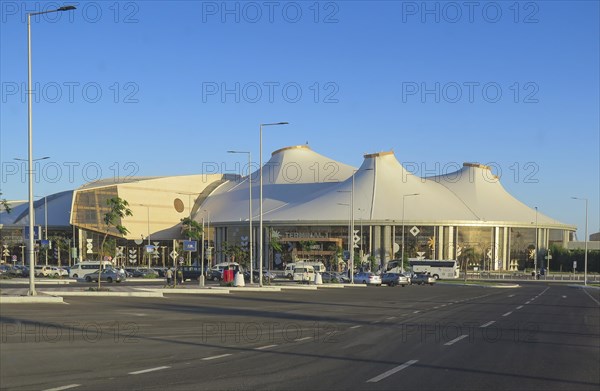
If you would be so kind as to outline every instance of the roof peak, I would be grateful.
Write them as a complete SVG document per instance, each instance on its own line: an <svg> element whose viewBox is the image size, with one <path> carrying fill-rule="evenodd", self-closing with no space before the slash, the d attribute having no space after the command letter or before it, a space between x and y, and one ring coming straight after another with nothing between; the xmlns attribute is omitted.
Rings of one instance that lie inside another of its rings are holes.
<svg viewBox="0 0 600 391"><path fill-rule="evenodd" d="M283 152L287 150L299 149L303 149L312 150L308 144L304 144L306 145L298 145L281 148L272 152L271 156L273 156L279 153Z"/></svg>

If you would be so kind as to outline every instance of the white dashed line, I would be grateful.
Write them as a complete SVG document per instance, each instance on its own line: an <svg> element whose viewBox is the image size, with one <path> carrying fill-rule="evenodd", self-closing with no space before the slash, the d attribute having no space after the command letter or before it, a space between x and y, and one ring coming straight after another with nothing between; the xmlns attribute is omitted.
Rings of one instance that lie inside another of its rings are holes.
<svg viewBox="0 0 600 391"><path fill-rule="evenodd" d="M411 360L401 365L381 374L371 379L367 380L367 382L371 382L375 383L380 381L402 370L407 368L412 365L418 362L418 360Z"/></svg>
<svg viewBox="0 0 600 391"><path fill-rule="evenodd" d="M255 350L264 350L272 348L277 346L279 345L266 345L268 346L264 346L256 348Z"/></svg>
<svg viewBox="0 0 600 391"><path fill-rule="evenodd" d="M507 297L511 298L515 296L514 294L510 295Z"/></svg>
<svg viewBox="0 0 600 391"><path fill-rule="evenodd" d="M309 336L307 337L305 337L297 339L294 341L297 342L303 341L313 338Z"/></svg>
<svg viewBox="0 0 600 391"><path fill-rule="evenodd" d="M515 309L519 310L523 308L523 305L519 306Z"/></svg>
<svg viewBox="0 0 600 391"><path fill-rule="evenodd" d="M468 335L461 335L453 340L446 343L445 346L449 346L452 345L457 342L463 339L468 337Z"/></svg>
<svg viewBox="0 0 600 391"><path fill-rule="evenodd" d="M127 373L130 375L135 375L147 373L161 370L170 368L170 366L162 366L160 367L153 368Z"/></svg>
<svg viewBox="0 0 600 391"><path fill-rule="evenodd" d="M386 320L392 320L397 318L394 316L390 316L392 317L387 317Z"/></svg>
<svg viewBox="0 0 600 391"><path fill-rule="evenodd" d="M417 314L415 313L419 313L422 311L417 310L417 311L412 312L414 313Z"/></svg>
<svg viewBox="0 0 600 391"><path fill-rule="evenodd" d="M564 299L568 297L566 295L562 295L563 300Z"/></svg>
<svg viewBox="0 0 600 391"><path fill-rule="evenodd" d="M214 356L210 357L202 358L203 361L206 361L213 360L222 358L233 355L231 354L224 354L222 355Z"/></svg>
<svg viewBox="0 0 600 391"><path fill-rule="evenodd" d="M528 301L524 303L527 305L531 303L531 302L532 301Z"/></svg>
<svg viewBox="0 0 600 391"><path fill-rule="evenodd" d="M59 387L43 390L46 391L58 391L65 390L81 386L80 384L70 384L72 385L67 385Z"/></svg>
<svg viewBox="0 0 600 391"><path fill-rule="evenodd" d="M508 312L502 315L504 317L508 316L512 314L512 310L511 312Z"/></svg>
<svg viewBox="0 0 600 391"><path fill-rule="evenodd" d="M489 322L488 322L480 326L480 328L485 328L493 324L494 322L495 324L495 321L491 321Z"/></svg>
<svg viewBox="0 0 600 391"><path fill-rule="evenodd" d="M350 329L356 329L361 327L361 325L357 325L350 327Z"/></svg>

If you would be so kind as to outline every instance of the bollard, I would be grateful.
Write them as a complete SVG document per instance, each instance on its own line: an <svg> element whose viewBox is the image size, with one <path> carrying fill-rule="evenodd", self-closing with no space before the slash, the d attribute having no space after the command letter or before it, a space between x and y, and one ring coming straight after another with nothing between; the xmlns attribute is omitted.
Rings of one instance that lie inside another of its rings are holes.
<svg viewBox="0 0 600 391"><path fill-rule="evenodd" d="M244 287L245 285L244 277L242 273L238 271L235 276L234 281L234 286L237 287Z"/></svg>
<svg viewBox="0 0 600 391"><path fill-rule="evenodd" d="M322 285L323 283L321 273L315 273L315 277L314 282L315 285Z"/></svg>

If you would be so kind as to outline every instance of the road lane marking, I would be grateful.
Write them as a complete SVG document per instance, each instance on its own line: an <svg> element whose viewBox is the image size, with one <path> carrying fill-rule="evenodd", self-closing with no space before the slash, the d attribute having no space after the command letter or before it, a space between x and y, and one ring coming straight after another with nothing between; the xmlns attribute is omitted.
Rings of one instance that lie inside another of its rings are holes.
<svg viewBox="0 0 600 391"><path fill-rule="evenodd" d="M515 294L511 294L513 295L510 295L507 297L511 298L515 296Z"/></svg>
<svg viewBox="0 0 600 391"><path fill-rule="evenodd" d="M519 310L523 308L523 305L519 306L515 309Z"/></svg>
<svg viewBox="0 0 600 391"><path fill-rule="evenodd" d="M361 327L361 325L357 325L350 327L350 329L356 329Z"/></svg>
<svg viewBox="0 0 600 391"><path fill-rule="evenodd" d="M531 301L527 301L525 304L527 305L531 303Z"/></svg>
<svg viewBox="0 0 600 391"><path fill-rule="evenodd" d="M65 390L81 386L80 384L70 384L72 385L67 385L54 388L43 390L46 391L58 391Z"/></svg>
<svg viewBox="0 0 600 391"><path fill-rule="evenodd" d="M493 324L494 322L495 324L495 321L491 321L489 322L488 322L480 326L480 328L485 328Z"/></svg>
<svg viewBox="0 0 600 391"><path fill-rule="evenodd" d="M585 288L583 288L583 292L585 293L594 301L599 305L600 305L600 302L594 298L594 297L589 294Z"/></svg>
<svg viewBox="0 0 600 391"><path fill-rule="evenodd" d="M564 299L568 297L566 295L562 295L563 300Z"/></svg>
<svg viewBox="0 0 600 391"><path fill-rule="evenodd" d="M435 307L432 308L434 309L438 309L440 307L437 306Z"/></svg>
<svg viewBox="0 0 600 391"><path fill-rule="evenodd" d="M268 345L256 348L254 349L259 350L263 350L272 348L278 346L278 345L273 344L275 345Z"/></svg>
<svg viewBox="0 0 600 391"><path fill-rule="evenodd" d="M204 361L206 361L213 360L222 358L233 355L231 354L223 354L221 355L214 356L203 358L201 359Z"/></svg>
<svg viewBox="0 0 600 391"><path fill-rule="evenodd" d="M147 373L161 370L170 368L170 366L163 366L159 367L153 368L137 371L128 373L130 375L135 375Z"/></svg>
<svg viewBox="0 0 600 391"><path fill-rule="evenodd" d="M512 314L512 311L511 311L509 312L508 312L502 315L504 317L508 316Z"/></svg>
<svg viewBox="0 0 600 391"><path fill-rule="evenodd" d="M445 346L450 346L459 341L463 339L468 337L468 335L461 335L453 340L446 343Z"/></svg>
<svg viewBox="0 0 600 391"><path fill-rule="evenodd" d="M422 311L418 310L413 312L414 313L417 314L415 313L419 313Z"/></svg>
<svg viewBox="0 0 600 391"><path fill-rule="evenodd" d="M392 320L396 318L395 316L390 316L392 317L387 317L386 320Z"/></svg>
<svg viewBox="0 0 600 391"><path fill-rule="evenodd" d="M309 336L301 338L294 340L297 342L303 341L313 338Z"/></svg>
<svg viewBox="0 0 600 391"><path fill-rule="evenodd" d="M405 369L414 364L418 362L418 360L410 360L403 364L377 376L366 381L375 383L380 381L400 371Z"/></svg>

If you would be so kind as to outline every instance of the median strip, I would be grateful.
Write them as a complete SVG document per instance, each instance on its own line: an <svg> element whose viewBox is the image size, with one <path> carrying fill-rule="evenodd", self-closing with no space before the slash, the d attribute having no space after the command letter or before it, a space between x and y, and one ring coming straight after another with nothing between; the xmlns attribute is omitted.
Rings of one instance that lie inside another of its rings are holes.
<svg viewBox="0 0 600 391"><path fill-rule="evenodd" d="M366 381L375 383L380 381L400 371L405 369L414 364L418 362L418 360L411 360L401 365L381 374L375 377L368 380Z"/></svg>

